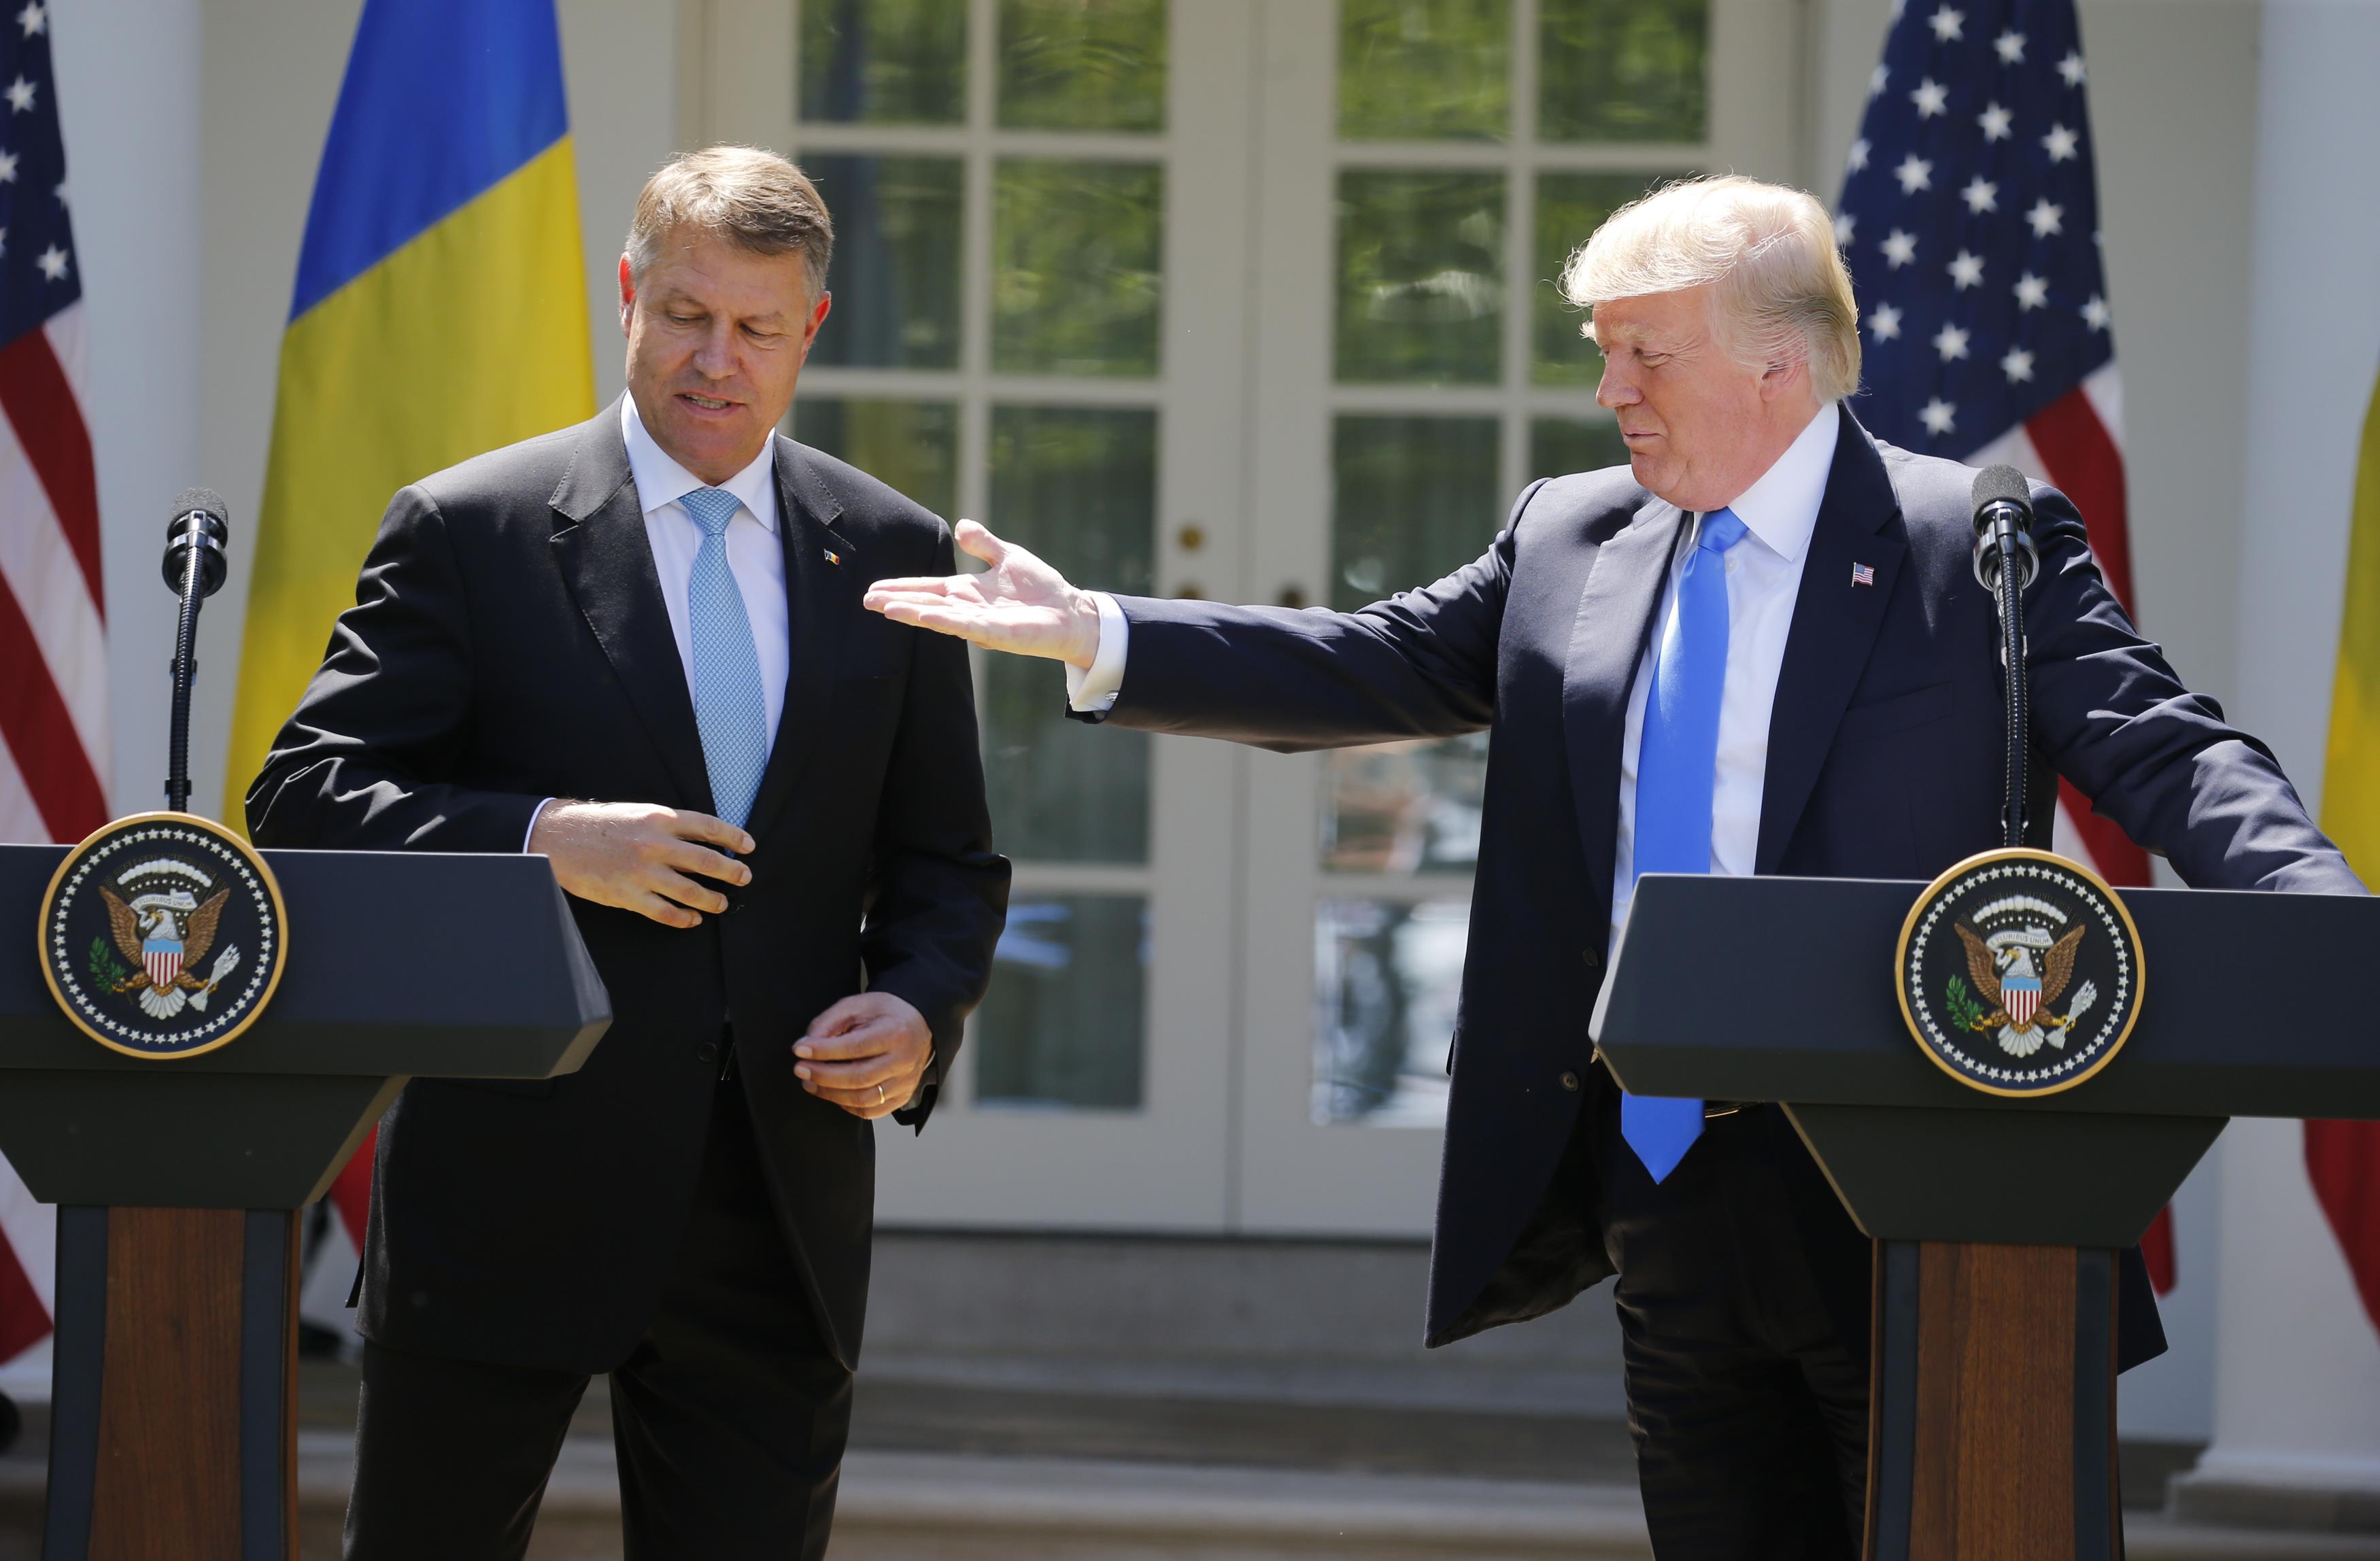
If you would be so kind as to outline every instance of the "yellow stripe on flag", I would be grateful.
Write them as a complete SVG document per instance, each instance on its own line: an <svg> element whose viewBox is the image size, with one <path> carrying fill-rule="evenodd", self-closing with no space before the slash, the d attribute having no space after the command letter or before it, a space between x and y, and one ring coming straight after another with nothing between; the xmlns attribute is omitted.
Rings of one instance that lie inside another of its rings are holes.
<svg viewBox="0 0 2380 1561"><path fill-rule="evenodd" d="M2361 439L2352 514L2345 608L2336 674L2321 813L2323 826L2367 883L2380 878L2380 384L2376 382Z"/></svg>
<svg viewBox="0 0 2380 1561"><path fill-rule="evenodd" d="M240 799L321 661L336 616L354 601L356 578L391 495L408 483L474 455L587 418L594 403L572 142L567 136L293 321L285 335L230 743L225 815L237 820Z"/></svg>

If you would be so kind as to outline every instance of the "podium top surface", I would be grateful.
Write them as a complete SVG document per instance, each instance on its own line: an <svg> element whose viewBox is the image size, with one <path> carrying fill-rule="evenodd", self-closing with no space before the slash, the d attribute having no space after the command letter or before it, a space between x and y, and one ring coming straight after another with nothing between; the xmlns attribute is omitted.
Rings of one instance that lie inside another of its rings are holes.
<svg viewBox="0 0 2380 1561"><path fill-rule="evenodd" d="M2217 1117L2255 1116L2380 1119L2380 1015L2361 961L2380 950L2380 898L2156 889L2119 890L2141 935L2143 977L2139 1021L2124 1048L2095 1076L2062 1094L2004 1100L1963 1086L1934 1065L1910 1034L1898 1004L1894 953L1902 924L1925 885L1900 881L1651 875L1643 879L1591 1029L1625 1087L1647 1095L1820 1104Z"/></svg>
<svg viewBox="0 0 2380 1561"><path fill-rule="evenodd" d="M162 1060L121 1056L88 1039L57 1009L40 971L36 921L42 894L67 846L0 844L0 1070L267 1074L540 1078L576 1070L611 1021L610 1000L547 863L542 857L414 853L271 851L261 853L281 888L289 926L286 962L274 999L244 1035L218 1051Z"/></svg>

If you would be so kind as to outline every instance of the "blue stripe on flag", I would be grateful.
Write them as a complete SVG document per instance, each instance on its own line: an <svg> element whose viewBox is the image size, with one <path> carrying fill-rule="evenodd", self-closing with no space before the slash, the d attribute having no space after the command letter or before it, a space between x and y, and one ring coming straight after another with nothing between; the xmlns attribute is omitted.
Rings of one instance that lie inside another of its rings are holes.
<svg viewBox="0 0 2380 1561"><path fill-rule="evenodd" d="M292 320L515 171L565 134L568 124L554 0L366 0L321 164L300 256L291 309Z"/></svg>

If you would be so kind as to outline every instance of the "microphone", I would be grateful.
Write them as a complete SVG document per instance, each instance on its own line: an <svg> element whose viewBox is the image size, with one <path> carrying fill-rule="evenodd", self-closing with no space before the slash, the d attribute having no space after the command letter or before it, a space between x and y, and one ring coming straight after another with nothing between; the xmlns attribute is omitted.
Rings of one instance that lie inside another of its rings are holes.
<svg viewBox="0 0 2380 1561"><path fill-rule="evenodd" d="M220 496L208 489L186 489L175 502L163 563L163 575L168 587L179 593L186 587L190 556L195 551L199 563L198 595L202 598L216 593L226 575L227 508Z"/></svg>
<svg viewBox="0 0 2380 1561"><path fill-rule="evenodd" d="M1998 595L2002 561L2013 557L2021 560L2016 577L2018 592L2029 587L2038 571L2038 558L2029 533L2034 517L2027 478L2012 466L1998 465L1979 471L1971 489L1974 534L1973 571L1979 585Z"/></svg>
<svg viewBox="0 0 2380 1561"><path fill-rule="evenodd" d="M206 489L186 489L175 502L162 568L165 583L180 599L172 670L173 684L166 791L170 809L187 812L189 794L188 751L191 690L196 672L195 641L201 602L223 586L226 573L227 509L220 496Z"/></svg>

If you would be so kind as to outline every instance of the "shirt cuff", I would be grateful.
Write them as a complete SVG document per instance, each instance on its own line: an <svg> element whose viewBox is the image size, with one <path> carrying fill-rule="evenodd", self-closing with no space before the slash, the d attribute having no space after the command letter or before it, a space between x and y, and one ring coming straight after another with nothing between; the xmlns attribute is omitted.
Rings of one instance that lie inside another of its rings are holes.
<svg viewBox="0 0 2380 1561"><path fill-rule="evenodd" d="M1100 636L1093 663L1087 671L1066 665L1066 679L1071 708L1076 711L1104 713L1111 708L1120 692L1124 674L1128 646L1128 621L1114 599L1105 592L1092 592L1100 615Z"/></svg>
<svg viewBox="0 0 2380 1561"><path fill-rule="evenodd" d="M524 854L529 853L529 847L537 823L542 813L544 807L557 799L552 796L541 800L532 811L523 835L521 850Z"/></svg>

